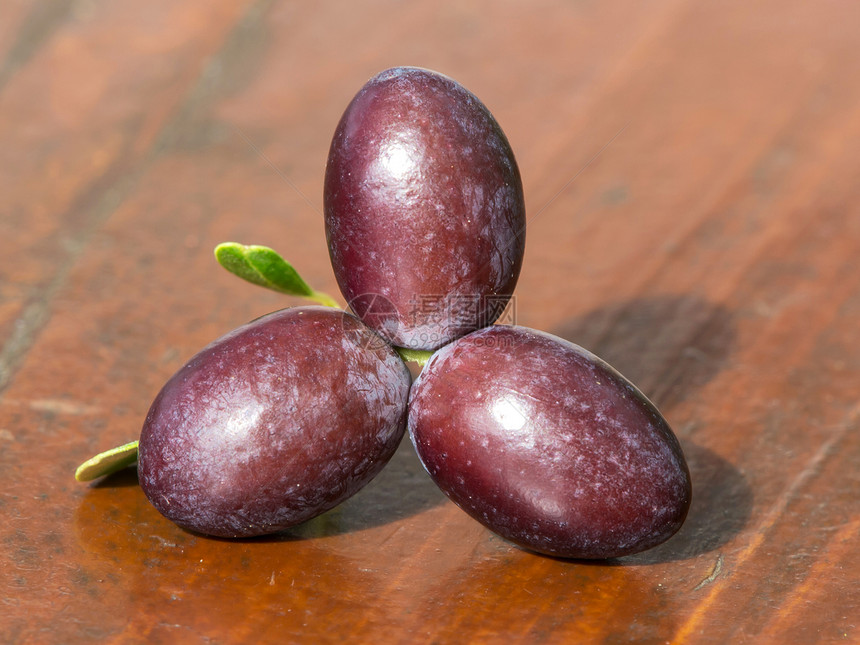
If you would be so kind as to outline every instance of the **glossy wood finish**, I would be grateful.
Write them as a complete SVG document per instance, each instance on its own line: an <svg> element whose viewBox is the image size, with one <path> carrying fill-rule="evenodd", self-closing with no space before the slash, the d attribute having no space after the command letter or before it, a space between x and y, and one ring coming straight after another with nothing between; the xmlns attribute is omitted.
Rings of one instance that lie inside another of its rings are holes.
<svg viewBox="0 0 860 645"><path fill-rule="evenodd" d="M340 642L445 643L771 643L860 642L860 397L860 147L860 56L856 55L860 8L856 2L616 0L610 2L460 3L306 3L266 0L111 2L17 1L0 4L0 634L9 643ZM523 176L529 220L525 263L516 298L517 321L576 341L611 362L656 402L676 430L690 463L695 495L690 516L678 536L652 551L603 564L569 562L533 555L494 537L444 498L426 477L407 441L377 481L336 510L276 538L231 542L191 536L160 516L144 498L132 469L93 486L74 483L73 468L91 454L136 437L147 408L163 382L202 345L253 317L296 302L241 283L216 267L210 250L222 240L269 244L280 250L320 289L335 291L320 216L324 164L332 131L351 96L374 72L403 63L447 72L474 92L491 108L511 141Z"/></svg>

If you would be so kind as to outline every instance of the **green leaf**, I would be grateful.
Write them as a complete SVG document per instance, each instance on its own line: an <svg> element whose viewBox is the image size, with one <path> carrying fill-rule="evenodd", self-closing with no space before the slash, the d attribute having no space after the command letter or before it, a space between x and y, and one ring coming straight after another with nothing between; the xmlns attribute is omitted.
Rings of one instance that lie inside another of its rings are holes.
<svg viewBox="0 0 860 645"><path fill-rule="evenodd" d="M138 451L138 441L133 441L101 453L87 460L76 469L75 479L80 482L86 482L116 472L133 464L137 461Z"/></svg>
<svg viewBox="0 0 860 645"><path fill-rule="evenodd" d="M325 293L316 291L305 282L294 268L273 249L258 245L245 245L233 242L218 244L215 250L215 257L220 265L235 275L251 283L279 292L312 300L326 306L338 308L337 302Z"/></svg>

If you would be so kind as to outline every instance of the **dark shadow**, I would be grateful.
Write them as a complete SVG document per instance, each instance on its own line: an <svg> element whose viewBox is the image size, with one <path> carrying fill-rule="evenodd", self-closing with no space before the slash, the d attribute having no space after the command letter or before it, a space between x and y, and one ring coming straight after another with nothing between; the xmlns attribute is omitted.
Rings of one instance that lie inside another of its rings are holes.
<svg viewBox="0 0 860 645"><path fill-rule="evenodd" d="M90 487L95 489L104 488L114 488L135 486L139 486L139 483L136 466L132 466L115 472L91 483Z"/></svg>
<svg viewBox="0 0 860 645"><path fill-rule="evenodd" d="M675 536L662 545L650 551L623 559L625 563L645 564L686 559L717 550L738 534L746 525L750 518L754 497L752 491L743 474L729 462L709 449L687 442L681 442L690 469L693 486L693 498L689 514L683 526Z"/></svg>
<svg viewBox="0 0 860 645"><path fill-rule="evenodd" d="M749 521L754 499L752 491L743 474L730 463L709 449L687 442L681 444L689 465L693 487L693 495L691 507L685 522L677 534L663 544L645 552L616 560L617 564L630 565L652 564L683 560L717 551L739 533Z"/></svg>
<svg viewBox="0 0 860 645"><path fill-rule="evenodd" d="M260 537L255 540L284 540L316 538L363 530L397 521L425 511L447 501L446 497L429 477L420 462L407 433L393 457L379 475L355 495L328 512L279 534Z"/></svg>
<svg viewBox="0 0 860 645"><path fill-rule="evenodd" d="M634 383L660 407L683 400L714 377L724 365L735 344L735 328L731 311L692 295L665 295L614 303L562 323L551 332L587 349L609 363Z"/></svg>
<svg viewBox="0 0 860 645"><path fill-rule="evenodd" d="M638 554L609 559L568 559L540 554L555 561L596 566L623 566L646 565L685 560L718 550L740 532L750 519L754 496L743 474L730 463L709 449L687 442L682 442L682 447L690 469L693 486L692 502L687 518L678 532L664 543ZM532 552L522 547L509 543L513 547L526 552Z"/></svg>
<svg viewBox="0 0 860 645"><path fill-rule="evenodd" d="M724 307L710 303L694 295L665 295L614 303L567 321L554 330L555 334L584 347L604 359L633 382L660 408L667 408L688 398L714 378L726 364L734 348L736 333L732 312ZM597 564L632 565L681 560L717 550L739 532L748 523L754 497L744 476L731 464L715 453L680 437L682 445L691 473L693 500L686 522L675 536L662 545L640 554L609 561L593 561Z"/></svg>

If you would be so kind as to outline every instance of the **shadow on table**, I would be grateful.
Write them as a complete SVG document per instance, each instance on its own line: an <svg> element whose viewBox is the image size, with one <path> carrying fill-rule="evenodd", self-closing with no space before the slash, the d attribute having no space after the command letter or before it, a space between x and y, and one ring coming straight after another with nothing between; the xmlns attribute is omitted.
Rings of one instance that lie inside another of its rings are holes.
<svg viewBox="0 0 860 645"><path fill-rule="evenodd" d="M447 499L431 480L421 464L407 434L391 460L377 477L356 494L331 511L277 535L258 539L306 539L359 531L397 521L423 512L442 503Z"/></svg>
<svg viewBox="0 0 860 645"><path fill-rule="evenodd" d="M605 560L569 559L543 555L537 556L556 561L598 566L624 566L647 565L685 560L718 550L738 534L747 524L750 518L753 501L752 491L742 473L727 461L709 449L687 442L682 442L682 447L690 469L693 486L693 497L688 515L680 530L666 542L641 553ZM528 549L509 543L512 548L530 553Z"/></svg>
<svg viewBox="0 0 860 645"><path fill-rule="evenodd" d="M555 329L554 333L588 349L608 362L633 382L660 407L673 405L688 398L714 378L725 365L734 349L736 335L732 312L693 295L666 295L618 302L569 320ZM693 500L687 520L679 532L666 543L643 553L612 561L618 564L646 564L685 559L716 550L743 529L749 519L753 500L752 492L744 476L730 463L709 449L682 438L681 443L690 468L693 485Z"/></svg>
<svg viewBox="0 0 860 645"><path fill-rule="evenodd" d="M552 333L581 346L605 360L635 384L659 407L681 401L711 380L724 366L734 348L736 334L732 311L692 295L663 295L613 303L561 323Z"/></svg>
<svg viewBox="0 0 860 645"><path fill-rule="evenodd" d="M139 486L139 483L136 466L132 466L113 473L91 483L89 487L93 489L116 488L123 488L135 486Z"/></svg>
<svg viewBox="0 0 860 645"><path fill-rule="evenodd" d="M744 528L749 520L753 502L753 494L743 474L730 463L709 449L687 442L681 442L690 469L693 486L693 495L691 507L685 522L677 534L663 544L642 553L621 558L613 562L625 565L648 564L684 560L717 550L728 542Z"/></svg>

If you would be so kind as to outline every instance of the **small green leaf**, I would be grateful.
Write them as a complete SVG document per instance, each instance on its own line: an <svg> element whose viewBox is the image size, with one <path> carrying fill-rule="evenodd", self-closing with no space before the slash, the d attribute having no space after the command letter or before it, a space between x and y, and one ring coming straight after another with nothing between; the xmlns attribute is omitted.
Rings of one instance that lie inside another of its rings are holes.
<svg viewBox="0 0 860 645"><path fill-rule="evenodd" d="M258 245L244 245L228 241L217 246L215 250L216 259L222 267L248 282L285 294L307 298L323 305L338 308L337 302L325 293L315 291L303 280L296 270L273 249Z"/></svg>
<svg viewBox="0 0 860 645"><path fill-rule="evenodd" d="M137 461L138 451L138 441L133 441L100 453L87 460L76 469L75 479L80 482L86 482L116 472L133 464Z"/></svg>
<svg viewBox="0 0 860 645"><path fill-rule="evenodd" d="M414 362L423 367L434 353L431 351L421 350L399 347L394 347L395 351L400 355L401 359L407 362Z"/></svg>

